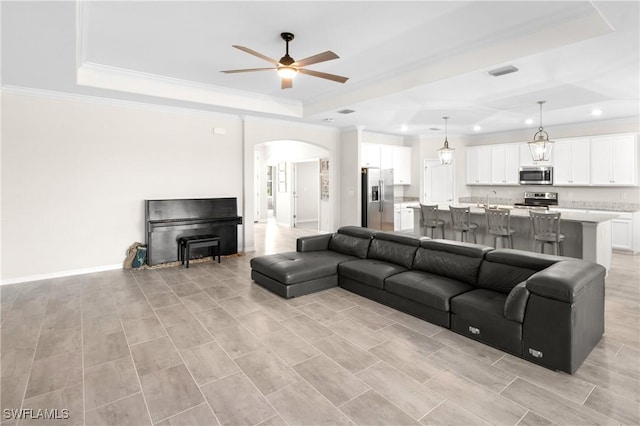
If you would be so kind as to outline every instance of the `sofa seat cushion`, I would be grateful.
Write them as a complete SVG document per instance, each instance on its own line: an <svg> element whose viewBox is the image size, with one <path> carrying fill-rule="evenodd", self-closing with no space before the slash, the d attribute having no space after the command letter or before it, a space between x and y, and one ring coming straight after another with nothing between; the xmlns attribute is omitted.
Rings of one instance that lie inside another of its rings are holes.
<svg viewBox="0 0 640 426"><path fill-rule="evenodd" d="M505 351L521 355L522 349L522 324L508 319L504 316L504 308L507 295L501 292L484 289L476 289L455 297L451 301L451 326L452 330L473 338L490 344Z"/></svg>
<svg viewBox="0 0 640 426"><path fill-rule="evenodd" d="M355 257L327 250L325 251L299 252L291 252L261 256L251 259L250 263L253 270L286 285L294 284L338 274L337 273L338 265L343 262L358 259Z"/></svg>
<svg viewBox="0 0 640 426"><path fill-rule="evenodd" d="M474 289L475 287L453 279L420 271L407 271L392 276L386 279L385 284L385 289L389 292L397 295L445 312L450 311L450 301L453 297Z"/></svg>
<svg viewBox="0 0 640 426"><path fill-rule="evenodd" d="M407 268L396 264L386 262L381 260L371 259L362 259L345 263L339 265L338 271L341 276L354 280L363 284L382 289L384 288L384 282L386 278L401 272L407 271Z"/></svg>

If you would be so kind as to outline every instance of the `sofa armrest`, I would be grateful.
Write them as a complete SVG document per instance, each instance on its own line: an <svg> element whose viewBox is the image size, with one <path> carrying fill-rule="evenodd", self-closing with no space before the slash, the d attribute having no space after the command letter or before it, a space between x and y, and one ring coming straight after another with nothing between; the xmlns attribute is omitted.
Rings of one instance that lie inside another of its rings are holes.
<svg viewBox="0 0 640 426"><path fill-rule="evenodd" d="M526 283L526 288L533 294L560 301L570 303L574 303L587 288L591 283L599 281L603 283L606 271L604 267L598 264L592 262L580 260L570 260L557 262L549 267L530 276Z"/></svg>
<svg viewBox="0 0 640 426"><path fill-rule="evenodd" d="M521 323L523 323L527 304L530 293L526 287L526 283L524 281L514 287L508 295L504 307L504 314L507 319Z"/></svg>
<svg viewBox="0 0 640 426"><path fill-rule="evenodd" d="M319 235L316 235L301 237L298 238L296 248L297 252L308 252L313 251L328 250L332 234L323 234Z"/></svg>

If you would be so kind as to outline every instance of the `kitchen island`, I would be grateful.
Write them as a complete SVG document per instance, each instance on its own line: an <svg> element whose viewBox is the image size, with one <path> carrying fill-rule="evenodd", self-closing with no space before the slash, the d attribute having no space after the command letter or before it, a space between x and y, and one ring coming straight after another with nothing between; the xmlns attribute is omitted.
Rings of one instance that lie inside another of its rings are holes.
<svg viewBox="0 0 640 426"><path fill-rule="evenodd" d="M566 236L563 245L564 256L588 260L601 264L608 270L611 262L611 220L618 216L614 214L575 212L561 211L560 232ZM502 208L509 208L511 213L511 228L515 230L513 237L513 248L530 251L534 251L534 245L531 233L531 227L528 209L513 208L513 206L498 206ZM493 246L493 237L487 233L486 217L484 208L475 204L457 203L454 207L471 207L471 221L478 224L476 232L478 244ZM459 233L455 233L451 226L451 218L449 210L449 204L439 204L439 219L445 220L445 235L447 239L460 239ZM424 236L419 205L414 205L414 233ZM550 253L550 246L545 246L546 253ZM497 239L499 247L501 240Z"/></svg>

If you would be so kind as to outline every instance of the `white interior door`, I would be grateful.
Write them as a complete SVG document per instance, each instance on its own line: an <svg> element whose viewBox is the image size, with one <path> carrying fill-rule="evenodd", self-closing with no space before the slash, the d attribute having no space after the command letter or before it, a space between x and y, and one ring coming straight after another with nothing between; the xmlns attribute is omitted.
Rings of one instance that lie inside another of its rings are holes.
<svg viewBox="0 0 640 426"><path fill-rule="evenodd" d="M452 203L454 199L454 165L443 165L437 160L424 159L424 179L422 203Z"/></svg>
<svg viewBox="0 0 640 426"><path fill-rule="evenodd" d="M319 160L294 163L293 179L294 183L293 190L293 220L294 226L317 229L319 224L319 190L320 186L319 175Z"/></svg>

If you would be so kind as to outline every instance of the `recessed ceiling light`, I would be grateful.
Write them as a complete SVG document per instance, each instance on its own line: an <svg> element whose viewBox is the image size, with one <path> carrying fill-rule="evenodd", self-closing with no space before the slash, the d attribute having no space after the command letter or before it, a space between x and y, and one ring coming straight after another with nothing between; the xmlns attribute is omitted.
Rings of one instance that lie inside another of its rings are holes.
<svg viewBox="0 0 640 426"><path fill-rule="evenodd" d="M602 110L598 109L594 109L591 111L591 115L594 116L598 116L602 115Z"/></svg>
<svg viewBox="0 0 640 426"><path fill-rule="evenodd" d="M404 132L408 131L408 126L406 125L402 125L401 127L401 131Z"/></svg>
<svg viewBox="0 0 640 426"><path fill-rule="evenodd" d="M475 125L473 128L474 131L478 131L482 130L482 127L478 125Z"/></svg>
<svg viewBox="0 0 640 426"><path fill-rule="evenodd" d="M525 120L525 124L529 125L533 124L533 119L529 118Z"/></svg>

